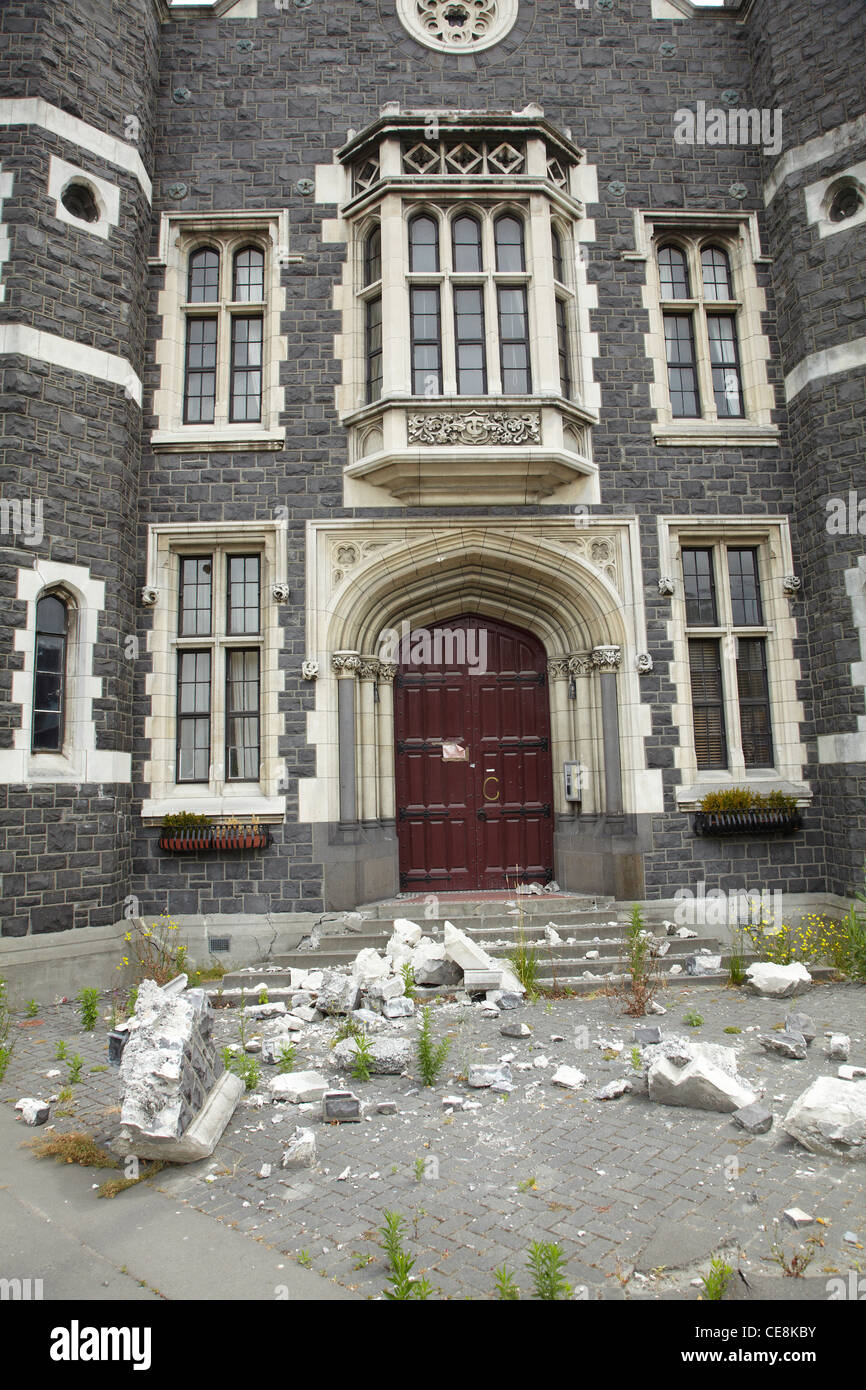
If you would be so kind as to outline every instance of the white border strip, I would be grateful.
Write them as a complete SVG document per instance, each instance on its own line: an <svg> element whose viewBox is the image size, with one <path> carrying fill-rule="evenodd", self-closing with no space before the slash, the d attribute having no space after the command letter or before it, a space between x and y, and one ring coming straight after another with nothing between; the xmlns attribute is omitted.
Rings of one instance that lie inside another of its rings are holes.
<svg viewBox="0 0 866 1390"><path fill-rule="evenodd" d="M832 129L784 152L766 182L764 189L764 205L769 205L786 179L793 174L830 157L866 139L866 112L852 121Z"/></svg>
<svg viewBox="0 0 866 1390"><path fill-rule="evenodd" d="M40 98L0 98L0 125L36 125L57 135L109 162L132 173L137 179L149 202L152 203L152 184L137 149L133 146L117 139Z"/></svg>
<svg viewBox="0 0 866 1390"><path fill-rule="evenodd" d="M141 407L143 394L142 383L127 359L21 324L0 324L0 356L21 355L91 376L121 386L128 397Z"/></svg>
<svg viewBox="0 0 866 1390"><path fill-rule="evenodd" d="M866 366L866 337L861 337L849 343L839 344L810 355L801 360L797 365L785 378L785 389L786 401L790 401L811 382L833 375L846 373Z"/></svg>

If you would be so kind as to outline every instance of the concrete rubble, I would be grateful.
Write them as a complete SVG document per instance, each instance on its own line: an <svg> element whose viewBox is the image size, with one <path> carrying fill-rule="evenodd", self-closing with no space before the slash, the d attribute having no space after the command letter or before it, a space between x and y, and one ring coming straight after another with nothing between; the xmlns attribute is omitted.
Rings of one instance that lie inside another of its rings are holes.
<svg viewBox="0 0 866 1390"><path fill-rule="evenodd" d="M312 1129L301 1127L296 1127L287 1148L282 1155L281 1164L282 1169L312 1167L316 1159L316 1138Z"/></svg>
<svg viewBox="0 0 866 1390"><path fill-rule="evenodd" d="M697 1043L685 1038L672 1036L655 1045L646 1046L643 1050L645 1084L650 1100L661 1104L730 1113L752 1105L758 1099L738 1075L737 1055L734 1049L717 1044Z"/></svg>
<svg viewBox="0 0 866 1390"><path fill-rule="evenodd" d="M866 1085L859 1083L852 1085L847 1081L832 1077L819 1077L793 1104L782 1122L785 1131L811 1153L831 1155L843 1159L866 1160Z"/></svg>
<svg viewBox="0 0 866 1390"><path fill-rule="evenodd" d="M758 962L749 966L746 972L747 983L752 992L765 997L784 998L800 993L812 986L812 978L807 968L798 961L788 965L779 965L769 962Z"/></svg>
<svg viewBox="0 0 866 1390"><path fill-rule="evenodd" d="M245 1087L239 1077L225 1070L212 1039L213 1014L206 992L200 989L186 990L187 977L183 974L162 988L150 979L139 985L134 1014L128 1022L129 1039L123 1051L119 1074L121 1087L120 1130L112 1145L116 1153L180 1163L192 1162L210 1155L223 1132Z"/></svg>
<svg viewBox="0 0 866 1390"><path fill-rule="evenodd" d="M369 1044L371 1074L386 1075L401 1075L411 1063L413 1052L412 1044L408 1040L397 1037L374 1038ZM341 1066L350 1070L354 1067L357 1055L355 1038L347 1038L337 1044L332 1053Z"/></svg>
<svg viewBox="0 0 866 1390"><path fill-rule="evenodd" d="M797 1060L805 1060L807 1056L807 1043L803 1035L793 1032L762 1034L758 1040L760 1045L765 1051L785 1058Z"/></svg>
<svg viewBox="0 0 866 1390"><path fill-rule="evenodd" d="M19 1113L26 1126L40 1126L46 1123L49 1117L50 1111L49 1103L40 1099L31 1097L21 1097L13 1108Z"/></svg>

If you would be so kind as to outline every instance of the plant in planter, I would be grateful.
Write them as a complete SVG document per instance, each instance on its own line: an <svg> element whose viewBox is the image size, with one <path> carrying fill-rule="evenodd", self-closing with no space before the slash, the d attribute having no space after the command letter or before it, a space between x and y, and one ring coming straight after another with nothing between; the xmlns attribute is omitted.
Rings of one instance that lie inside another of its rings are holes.
<svg viewBox="0 0 866 1390"><path fill-rule="evenodd" d="M160 847L176 850L203 848L209 846L212 820L209 816L190 812L179 812L164 816L161 827Z"/></svg>
<svg viewBox="0 0 866 1390"><path fill-rule="evenodd" d="M748 788L733 788L718 792L709 793L701 800L694 824L695 833L700 836L721 836L739 834L754 835L788 833L799 829L802 823L795 796L776 791L764 794Z"/></svg>

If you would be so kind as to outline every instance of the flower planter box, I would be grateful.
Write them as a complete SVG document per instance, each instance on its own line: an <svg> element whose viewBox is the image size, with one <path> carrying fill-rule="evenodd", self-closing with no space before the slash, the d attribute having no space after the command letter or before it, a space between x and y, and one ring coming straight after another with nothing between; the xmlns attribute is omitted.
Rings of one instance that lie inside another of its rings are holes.
<svg viewBox="0 0 866 1390"><path fill-rule="evenodd" d="M799 811L763 810L728 812L697 812L694 821L694 832L697 836L710 837L740 835L758 837L762 836L794 833L801 828L802 820Z"/></svg>
<svg viewBox="0 0 866 1390"><path fill-rule="evenodd" d="M231 829L216 827L165 830L160 834L159 843L160 848L169 852L179 853L208 851L212 852L250 850L264 848L270 844L270 832L268 828L239 827Z"/></svg>

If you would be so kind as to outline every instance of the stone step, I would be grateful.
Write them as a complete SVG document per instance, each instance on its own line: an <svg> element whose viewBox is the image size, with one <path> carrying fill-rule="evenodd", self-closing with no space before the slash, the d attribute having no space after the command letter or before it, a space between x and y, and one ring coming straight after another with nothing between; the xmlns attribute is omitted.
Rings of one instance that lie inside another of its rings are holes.
<svg viewBox="0 0 866 1390"><path fill-rule="evenodd" d="M446 895L430 895L404 899L392 900L359 906L358 911L369 918L382 919L406 918L422 922L429 899L436 898L437 917L454 921L467 918L480 918L504 914L520 905L525 916L537 916L545 914L604 911L615 904L614 898L601 895L579 894L532 895L521 898L451 898ZM334 920L338 920L343 914L334 914Z"/></svg>

